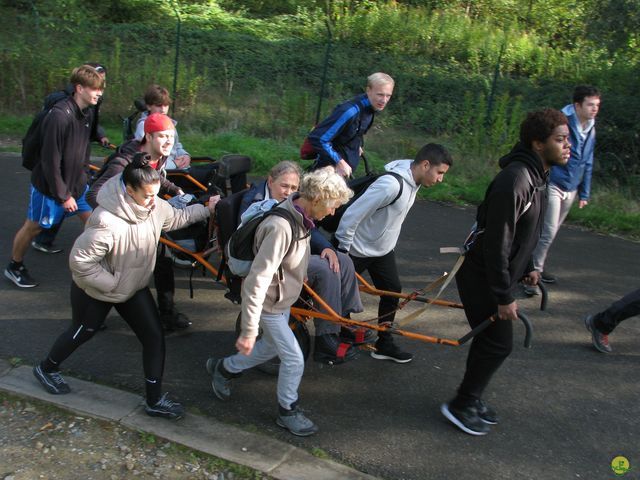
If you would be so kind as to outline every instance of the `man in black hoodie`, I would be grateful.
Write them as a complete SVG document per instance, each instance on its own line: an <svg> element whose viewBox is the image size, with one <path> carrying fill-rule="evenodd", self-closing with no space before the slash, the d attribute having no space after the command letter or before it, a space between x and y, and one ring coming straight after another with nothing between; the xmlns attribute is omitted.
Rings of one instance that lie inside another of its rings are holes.
<svg viewBox="0 0 640 480"><path fill-rule="evenodd" d="M93 66L83 65L73 70L70 81L74 88L73 95L56 103L42 120L40 160L34 167L31 175L30 200L26 221L14 237L11 259L4 273L6 277L20 288L32 288L38 285L30 275L22 262L32 240L44 229L49 229L61 222L63 217L77 215L84 224L91 212L91 208L86 202L87 179L84 166L88 162L90 153L91 115L90 108L97 105L102 95L105 83L104 79Z"/></svg>
<svg viewBox="0 0 640 480"><path fill-rule="evenodd" d="M520 279L531 286L539 282L539 272L534 271L531 256L541 232L544 204L544 192L549 169L555 165L566 165L570 155L568 119L560 112L551 108L529 113L521 125L519 142L510 153L498 161L501 169L487 189L483 203L478 208L474 229L465 246L467 250L465 261L455 277L468 321L472 328L493 316L493 323L473 339L467 359L465 375L455 398L440 408L443 415L464 432L474 435L486 435L489 431L489 424L497 424L497 414L480 398L492 377L512 350L512 321L517 319L517 305L512 292Z"/></svg>

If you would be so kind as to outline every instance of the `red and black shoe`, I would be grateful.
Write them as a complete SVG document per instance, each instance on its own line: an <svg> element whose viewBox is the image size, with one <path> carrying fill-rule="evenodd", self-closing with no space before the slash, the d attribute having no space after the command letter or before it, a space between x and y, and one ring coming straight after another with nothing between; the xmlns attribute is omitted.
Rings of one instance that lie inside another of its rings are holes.
<svg viewBox="0 0 640 480"><path fill-rule="evenodd" d="M323 334L315 337L314 360L318 362L332 364L340 364L354 359L358 356L356 350L351 343L343 342L337 334Z"/></svg>

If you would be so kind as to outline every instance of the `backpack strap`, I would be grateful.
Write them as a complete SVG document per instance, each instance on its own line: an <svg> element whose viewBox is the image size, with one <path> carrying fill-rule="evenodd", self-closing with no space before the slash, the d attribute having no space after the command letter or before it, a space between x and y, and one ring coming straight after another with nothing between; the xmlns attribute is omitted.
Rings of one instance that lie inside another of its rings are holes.
<svg viewBox="0 0 640 480"><path fill-rule="evenodd" d="M402 177L398 174L394 172L388 171L384 173L380 176L388 174L391 175L396 178L396 179L399 183L400 188L398 193L394 199L387 205L383 207L378 208L385 208L390 206L393 204L399 199L403 192L403 187L404 181Z"/></svg>

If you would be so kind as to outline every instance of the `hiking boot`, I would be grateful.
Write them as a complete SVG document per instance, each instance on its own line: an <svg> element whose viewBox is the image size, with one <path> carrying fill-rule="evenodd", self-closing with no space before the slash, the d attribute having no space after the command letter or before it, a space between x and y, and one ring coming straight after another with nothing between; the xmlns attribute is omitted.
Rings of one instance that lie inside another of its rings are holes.
<svg viewBox="0 0 640 480"><path fill-rule="evenodd" d="M291 433L298 436L309 436L317 432L318 428L311 420L307 418L299 407L295 406L291 410L287 410L280 408L279 416L276 420L277 425L288 430Z"/></svg>
<svg viewBox="0 0 640 480"><path fill-rule="evenodd" d="M192 323L187 316L175 310L175 308L170 311L166 312L160 312L160 319L164 330L168 332L187 328L192 325Z"/></svg>
<svg viewBox="0 0 640 480"><path fill-rule="evenodd" d="M341 342L341 338L336 334L323 334L315 337L314 355L313 353L314 361L331 364L339 364L344 363L357 357L357 353L355 348L352 344Z"/></svg>
<svg viewBox="0 0 640 480"><path fill-rule="evenodd" d="M54 254L59 253L63 251L63 249L55 247L51 244L40 243L35 240L31 242L31 245L34 249L43 253L50 254Z"/></svg>
<svg viewBox="0 0 640 480"><path fill-rule="evenodd" d="M376 351L371 352L371 357L380 360L390 360L399 363L409 363L413 358L413 354L410 353L403 350L392 341L388 341L382 342L378 341L375 346Z"/></svg>
<svg viewBox="0 0 640 480"><path fill-rule="evenodd" d="M541 281L545 283L556 283L557 279L557 277L550 273L545 271L544 270L541 274Z"/></svg>
<svg viewBox="0 0 640 480"><path fill-rule="evenodd" d="M362 327L354 327L342 326L339 333L340 338L343 342L350 343L354 345L357 345L373 343L376 341L376 333L374 330Z"/></svg>
<svg viewBox="0 0 640 480"><path fill-rule="evenodd" d="M47 391L52 394L68 394L71 390L69 386L59 372L44 372L39 364L33 368L33 374Z"/></svg>
<svg viewBox="0 0 640 480"><path fill-rule="evenodd" d="M29 274L25 266L21 265L18 267L12 267L10 263L4 271L5 276L10 280L17 286L23 288L32 288L37 286L38 284Z"/></svg>
<svg viewBox="0 0 640 480"><path fill-rule="evenodd" d="M182 404L173 401L167 398L168 393L165 393L153 406L145 405L145 411L149 416L162 417L170 419L179 419L185 414L185 410Z"/></svg>
<svg viewBox="0 0 640 480"><path fill-rule="evenodd" d="M214 393L221 401L227 401L231 395L231 381L233 377L227 378L223 373L223 359L216 359L212 357L206 361L206 370L212 376L211 385Z"/></svg>
<svg viewBox="0 0 640 480"><path fill-rule="evenodd" d="M522 287L523 291L526 296L530 297L540 295L540 290L538 286L536 285L532 285L524 284L523 282Z"/></svg>
<svg viewBox="0 0 640 480"><path fill-rule="evenodd" d="M471 405L460 409L453 407L450 403L441 404L441 413L451 422L460 429L466 433L477 436L486 435L490 430L488 424L484 422L478 414L477 408Z"/></svg>
<svg viewBox="0 0 640 480"><path fill-rule="evenodd" d="M601 332L595 327L594 322L594 316L590 315L586 315L584 319L585 327L591 332L592 338L592 344L599 352L604 353L611 353L612 349L609 344L608 335Z"/></svg>
<svg viewBox="0 0 640 480"><path fill-rule="evenodd" d="M494 425L498 423L498 419L496 411L489 406L480 399L476 400L476 407L479 418L485 423L490 425Z"/></svg>

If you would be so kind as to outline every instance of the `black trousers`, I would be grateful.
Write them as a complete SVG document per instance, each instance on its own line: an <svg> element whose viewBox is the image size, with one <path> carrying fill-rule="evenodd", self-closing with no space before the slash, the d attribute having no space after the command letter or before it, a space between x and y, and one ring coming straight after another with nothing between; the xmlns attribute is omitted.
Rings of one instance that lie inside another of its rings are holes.
<svg viewBox="0 0 640 480"><path fill-rule="evenodd" d="M395 292L401 292L402 287L398 273L394 250L381 257L367 257L369 258L351 256L357 273L368 271L373 284L377 289ZM395 318L395 314L399 301L398 297L381 296L378 309L379 323L386 322L393 322ZM379 332L379 342L392 341L391 333L386 332Z"/></svg>
<svg viewBox="0 0 640 480"><path fill-rule="evenodd" d="M595 327L604 334L609 334L616 328L619 323L633 316L640 314L640 288L626 295L619 300L611 304L609 308L595 315L594 320Z"/></svg>
<svg viewBox="0 0 640 480"><path fill-rule="evenodd" d="M146 379L146 387L147 401L150 405L155 404L160 397L161 387L165 358L165 340L157 309L155 303L148 287L139 290L133 297L122 303L113 303L94 299L87 294L72 281L71 290L72 322L70 327L59 336L51 349L47 360L42 364L45 371L57 370L62 362L66 359L79 347L91 339L104 321L112 307L116 309L121 316L131 328L142 345L142 352L143 368Z"/></svg>
<svg viewBox="0 0 640 480"><path fill-rule="evenodd" d="M458 407L463 407L472 403L481 398L485 389L495 373L510 354L513 346L513 328L512 321L504 320L496 320L487 328L473 338L469 351L466 364L466 370L456 398L453 402ZM483 272L476 270L468 260L462 266L456 276L458 290L469 324L473 328L497 312L499 306L488 286L488 281Z"/></svg>

